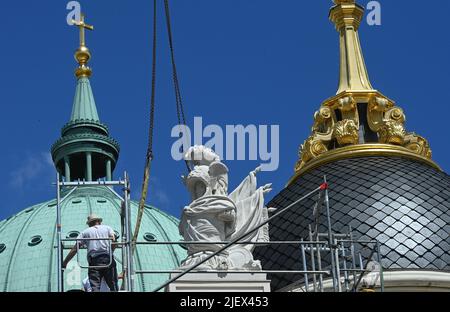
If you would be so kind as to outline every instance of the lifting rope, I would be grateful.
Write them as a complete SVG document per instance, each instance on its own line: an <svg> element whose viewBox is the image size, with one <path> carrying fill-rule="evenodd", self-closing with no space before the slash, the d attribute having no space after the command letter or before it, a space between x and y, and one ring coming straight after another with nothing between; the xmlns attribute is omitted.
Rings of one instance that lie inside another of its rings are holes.
<svg viewBox="0 0 450 312"><path fill-rule="evenodd" d="M138 214L132 241L132 249L134 253L144 211L147 198L151 171L151 166L153 158L153 146L154 128L155 106L156 82L156 65L157 59L156 55L157 51L157 0L154 0L153 7L154 11L153 22L153 47L152 70L151 104L150 113L149 125L148 142L141 196L139 203ZM175 93L178 124L180 125L186 126L186 121L179 83L174 50L170 13L168 0L164 0L165 13L172 67L172 76L174 85ZM190 171L189 163L185 161L188 171Z"/></svg>
<svg viewBox="0 0 450 312"><path fill-rule="evenodd" d="M153 161L153 144L154 124L155 104L156 82L156 63L157 59L156 55L157 41L157 0L154 0L153 33L153 46L152 69L151 96L151 102L150 113L149 126L148 141L144 173L141 196L139 203L138 214L133 237L132 242L132 250L134 254L136 246L137 236L138 236L146 201L148 192L148 187L150 178L152 159Z"/></svg>
<svg viewBox="0 0 450 312"><path fill-rule="evenodd" d="M169 6L169 0L164 0L167 31L170 51L172 66L172 75L175 92L178 123L181 126L186 126L186 121L183 103L179 83L177 69L175 59L172 30L171 23L170 11ZM192 171L191 170L189 164L186 159L185 162L188 172ZM180 132L180 136L182 135Z"/></svg>

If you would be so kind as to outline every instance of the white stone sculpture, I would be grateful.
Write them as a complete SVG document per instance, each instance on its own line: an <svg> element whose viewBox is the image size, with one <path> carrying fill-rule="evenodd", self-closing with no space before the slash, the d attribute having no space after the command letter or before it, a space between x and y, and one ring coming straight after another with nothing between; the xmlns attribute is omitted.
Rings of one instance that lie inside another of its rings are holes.
<svg viewBox="0 0 450 312"><path fill-rule="evenodd" d="M268 218L267 209L264 205L264 195L272 190L270 183L258 189L256 176L260 168L250 173L236 189L229 195L228 190L228 168L220 161L220 157L212 150L203 146L193 146L185 155L185 159L190 163L192 170L187 177L183 177L184 182L192 197L192 203L183 209L180 225L180 233L186 241L215 242L227 242L243 235L260 224ZM261 270L260 261L255 261L252 254L255 244L235 245L199 266L197 270ZM182 264L182 268L192 267L213 253L223 248L224 244L216 244L187 244L188 257ZM242 240L252 242L269 242L268 225L265 225Z"/></svg>
<svg viewBox="0 0 450 312"><path fill-rule="evenodd" d="M375 261L370 261L367 265L366 270L367 270L363 277L361 281L361 287L364 289L374 289L378 284L380 280L381 264Z"/></svg>

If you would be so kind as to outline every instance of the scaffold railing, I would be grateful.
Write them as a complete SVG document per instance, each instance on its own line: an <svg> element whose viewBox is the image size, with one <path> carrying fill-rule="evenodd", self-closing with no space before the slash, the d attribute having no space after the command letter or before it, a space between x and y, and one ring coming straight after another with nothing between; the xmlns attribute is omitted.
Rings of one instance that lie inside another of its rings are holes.
<svg viewBox="0 0 450 312"><path fill-rule="evenodd" d="M62 239L61 204L78 188L84 187L99 186L105 187L119 197L122 203L121 216L121 224L122 230L120 243L109 242L110 250L113 250L112 245L120 245L122 253L122 267L124 275L124 281L123 290L133 292L134 290L134 274L131 236L131 221L130 198L130 181L127 173L125 171L123 180L113 181L100 180L96 181L75 181L71 182L63 181L59 173L57 173L56 182L57 189L56 222L57 236L57 274L58 292L64 292L64 270L62 266L63 258L64 242L74 241L77 249L77 260L79 264L79 243L80 239ZM123 197L112 191L111 187L122 186ZM61 200L61 194L62 188L70 190L65 197ZM113 252L110 252L110 264L113 260ZM91 269L97 267L89 266L80 266L81 267ZM105 240L102 238L90 239L93 240Z"/></svg>
<svg viewBox="0 0 450 312"><path fill-rule="evenodd" d="M350 226L348 233L334 233L331 225L328 184L325 176L323 184L282 209L277 209L275 213L260 224L233 240L216 242L210 241L138 241L133 244L150 246L163 245L177 245L182 246L199 244L204 245L211 244L215 245L219 244L224 246L209 255L195 265L183 270L179 269L161 270L134 270L132 250L133 246L130 220L129 179L125 172L125 179L117 181L81 182L58 182L57 224L58 228L58 273L58 290L63 291L62 249L67 249L72 247L64 246L63 242L76 241L78 239L61 239L60 187L67 187L74 188L82 186L123 186L124 193L122 215L123 232L121 241L111 243L122 250L122 261L126 282L123 290L134 292L134 275L157 274L170 274L170 279L154 289L153 292L161 291L184 276L190 273L201 274L287 274L303 275L303 278L286 287L280 291L322 292L326 291L343 292L357 292L364 277L367 273L379 274L376 281L380 286L380 290L384 291L381 247L379 242L375 240L355 240ZM253 271L233 270L200 270L196 268L231 247L239 244L246 245L293 245L298 246L301 255L298 263L301 269L273 270L262 269ZM316 221L310 225L307 240L302 239L287 241L250 242L245 240L248 236L305 200L318 195L313 211ZM324 204L327 221L327 233L318 233L318 221ZM369 264L374 262L379 263L379 272L374 272L368 268ZM111 262L113 256L111 252Z"/></svg>

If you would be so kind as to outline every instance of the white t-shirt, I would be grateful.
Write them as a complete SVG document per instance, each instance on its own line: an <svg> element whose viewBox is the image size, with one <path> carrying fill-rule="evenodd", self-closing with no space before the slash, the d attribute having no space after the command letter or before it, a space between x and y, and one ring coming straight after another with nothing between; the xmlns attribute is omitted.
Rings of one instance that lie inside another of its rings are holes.
<svg viewBox="0 0 450 312"><path fill-rule="evenodd" d="M110 238L111 236L115 236L114 232L112 228L106 225L97 225L90 227L79 234L78 239L81 239L81 244L86 246L88 250L88 256L94 257L98 255L105 254L110 254L110 241L106 240L84 240L82 239L103 238Z"/></svg>

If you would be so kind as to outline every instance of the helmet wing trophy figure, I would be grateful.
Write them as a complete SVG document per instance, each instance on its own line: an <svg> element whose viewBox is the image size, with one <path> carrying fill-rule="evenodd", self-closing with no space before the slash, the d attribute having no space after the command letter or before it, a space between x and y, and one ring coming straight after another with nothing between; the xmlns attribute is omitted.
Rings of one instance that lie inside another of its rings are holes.
<svg viewBox="0 0 450 312"><path fill-rule="evenodd" d="M260 167L251 172L232 193L228 194L228 168L214 151L204 146L193 146L185 153L184 158L189 164L192 170L187 177L182 177L184 183L193 198L191 204L183 209L180 225L180 233L186 242L200 242L196 244L187 244L188 256L182 263L181 269L187 269L197 264L225 246L224 242L228 242L243 235L268 219L268 209L264 205L264 195L272 190L271 183L257 189L257 174L261 171ZM262 269L260 261L255 261L252 253L255 246L252 242L269 242L269 230L267 224L242 239L241 242L251 242L247 244L236 244L197 267L198 271L219 270L232 270L257 271Z"/></svg>

